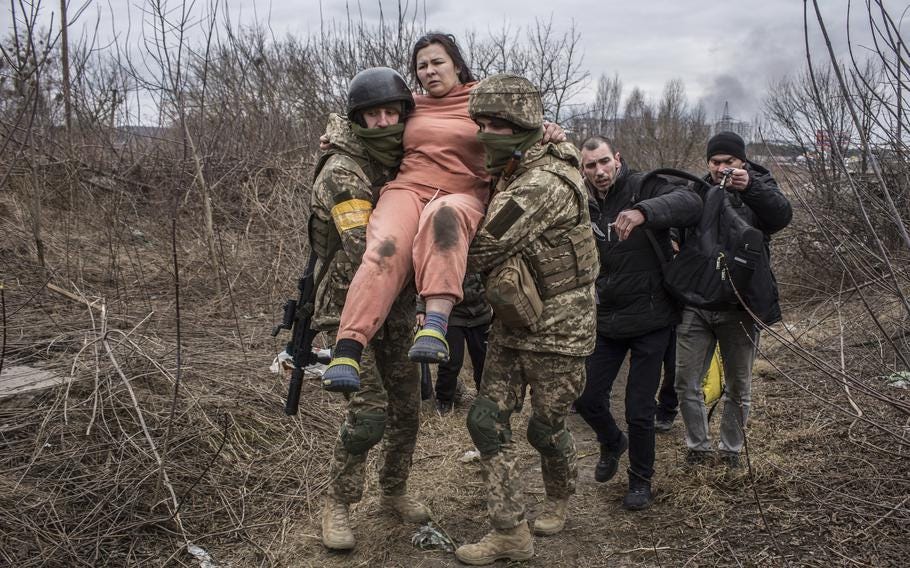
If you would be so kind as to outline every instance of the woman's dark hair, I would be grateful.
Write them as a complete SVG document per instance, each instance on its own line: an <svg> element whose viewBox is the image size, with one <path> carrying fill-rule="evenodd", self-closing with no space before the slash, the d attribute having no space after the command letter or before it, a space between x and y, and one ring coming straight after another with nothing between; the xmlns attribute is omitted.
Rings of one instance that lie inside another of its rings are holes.
<svg viewBox="0 0 910 568"><path fill-rule="evenodd" d="M418 52L424 48L432 44L437 44L441 45L452 60L455 67L459 69L458 78L462 84L475 81L475 79L464 59L453 35L439 32L431 32L424 35L417 40L412 51L411 62L411 71L416 80L417 76L417 60Z"/></svg>

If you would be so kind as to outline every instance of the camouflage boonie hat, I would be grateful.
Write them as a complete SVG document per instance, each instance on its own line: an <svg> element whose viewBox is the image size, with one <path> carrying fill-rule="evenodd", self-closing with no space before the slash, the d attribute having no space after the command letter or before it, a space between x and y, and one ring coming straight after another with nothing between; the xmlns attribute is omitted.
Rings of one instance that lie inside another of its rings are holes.
<svg viewBox="0 0 910 568"><path fill-rule="evenodd" d="M543 112L541 96L539 91L530 81L523 77L509 74L497 74L483 80L471 91L469 101L469 111L471 118L476 120L478 116L497 118L507 121L527 130L534 130L540 128L543 122Z"/></svg>

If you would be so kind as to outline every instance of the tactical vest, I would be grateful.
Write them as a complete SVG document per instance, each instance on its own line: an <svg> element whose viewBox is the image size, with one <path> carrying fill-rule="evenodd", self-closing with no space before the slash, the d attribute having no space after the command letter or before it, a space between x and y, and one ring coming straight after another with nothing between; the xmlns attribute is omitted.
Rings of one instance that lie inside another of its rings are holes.
<svg viewBox="0 0 910 568"><path fill-rule="evenodd" d="M565 292L591 284L596 279L599 263L597 250L590 223L585 221L587 210L587 198L579 172L562 161L548 154L536 162L544 161L542 166L534 166L557 176L571 187L578 203L579 213L576 225L567 231L561 228L548 230L532 243L529 251L525 255L541 296L544 300Z"/></svg>

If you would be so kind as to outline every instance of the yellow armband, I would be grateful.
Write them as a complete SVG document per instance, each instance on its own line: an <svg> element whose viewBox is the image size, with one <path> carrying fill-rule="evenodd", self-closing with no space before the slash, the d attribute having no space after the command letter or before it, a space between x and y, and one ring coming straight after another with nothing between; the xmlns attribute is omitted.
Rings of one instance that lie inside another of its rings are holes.
<svg viewBox="0 0 910 568"><path fill-rule="evenodd" d="M366 226L369 220L372 210L372 202L360 199L350 199L334 206L331 211L332 217L336 226L341 233L355 228Z"/></svg>

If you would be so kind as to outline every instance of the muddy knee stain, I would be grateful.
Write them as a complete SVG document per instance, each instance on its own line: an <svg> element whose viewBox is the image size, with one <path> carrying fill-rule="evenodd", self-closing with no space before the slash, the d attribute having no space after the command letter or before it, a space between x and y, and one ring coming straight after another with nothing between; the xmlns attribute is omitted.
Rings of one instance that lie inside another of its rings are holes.
<svg viewBox="0 0 910 568"><path fill-rule="evenodd" d="M442 206L435 215L433 221L433 230L434 240L437 246L442 250L447 250L457 246L459 239L459 233L458 220L455 211L450 207Z"/></svg>
<svg viewBox="0 0 910 568"><path fill-rule="evenodd" d="M380 256L386 258L390 257L394 255L396 251L396 245L394 239L388 238L382 242L378 250Z"/></svg>

